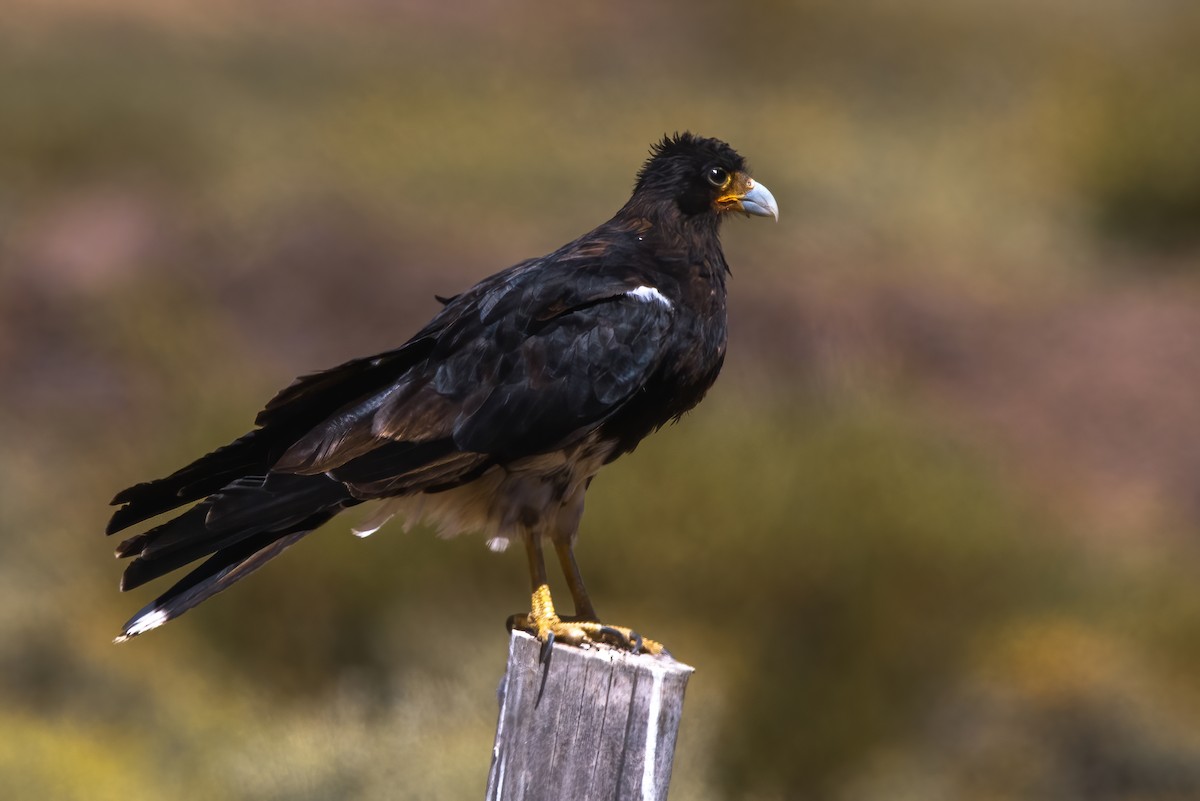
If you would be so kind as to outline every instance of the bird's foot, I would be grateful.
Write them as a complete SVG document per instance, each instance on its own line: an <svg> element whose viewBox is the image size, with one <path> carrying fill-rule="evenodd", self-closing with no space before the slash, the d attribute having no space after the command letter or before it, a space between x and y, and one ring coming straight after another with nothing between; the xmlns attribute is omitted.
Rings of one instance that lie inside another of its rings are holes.
<svg viewBox="0 0 1200 801"><path fill-rule="evenodd" d="M537 637L543 644L543 662L546 658L553 643L559 642L582 647L604 644L634 653L668 654L662 643L643 637L631 628L606 624L597 621L558 617L554 610L548 587L542 585L533 595L532 613L512 615L507 622L509 630L520 629Z"/></svg>
<svg viewBox="0 0 1200 801"><path fill-rule="evenodd" d="M519 629L534 635L547 646L556 642L585 647L598 644L607 644L633 653L666 654L666 650L660 642L644 637L631 628L606 624L595 621L553 618L544 618L534 623L528 614L516 614L508 619L508 630Z"/></svg>

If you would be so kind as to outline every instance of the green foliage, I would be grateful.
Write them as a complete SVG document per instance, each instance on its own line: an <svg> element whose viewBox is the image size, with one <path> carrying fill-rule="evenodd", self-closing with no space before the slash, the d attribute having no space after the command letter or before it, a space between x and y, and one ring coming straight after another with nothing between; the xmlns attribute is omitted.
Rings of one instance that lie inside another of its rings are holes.
<svg viewBox="0 0 1200 801"><path fill-rule="evenodd" d="M1200 244L1200 156L1194 144L1200 137L1200 84L1194 65L1179 74L1144 76L1141 81L1127 79L1110 95L1109 104L1097 122L1090 165L1090 196L1097 226L1107 235L1153 251L1187 251Z"/></svg>
<svg viewBox="0 0 1200 801"><path fill-rule="evenodd" d="M1156 150L1152 156L1147 151L1139 150L1131 154L1114 175L1106 177L1105 184L1099 191L1098 223L1105 230L1117 236L1156 250L1172 251L1195 245L1197 238L1196 221L1200 216L1200 169L1194 164L1168 159L1160 159Z"/></svg>

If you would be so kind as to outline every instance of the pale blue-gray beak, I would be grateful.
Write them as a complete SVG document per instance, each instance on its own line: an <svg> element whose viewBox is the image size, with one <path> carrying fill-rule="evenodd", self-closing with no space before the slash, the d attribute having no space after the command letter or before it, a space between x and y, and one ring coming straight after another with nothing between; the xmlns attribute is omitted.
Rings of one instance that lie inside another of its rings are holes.
<svg viewBox="0 0 1200 801"><path fill-rule="evenodd" d="M741 211L749 215L771 217L778 221L778 207L775 199L770 191L763 184L750 180L749 190L740 197Z"/></svg>

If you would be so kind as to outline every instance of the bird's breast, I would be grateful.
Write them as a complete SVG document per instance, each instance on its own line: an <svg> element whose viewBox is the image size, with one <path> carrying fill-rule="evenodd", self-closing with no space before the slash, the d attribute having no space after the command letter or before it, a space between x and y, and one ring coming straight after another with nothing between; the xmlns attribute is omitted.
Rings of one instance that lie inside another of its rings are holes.
<svg viewBox="0 0 1200 801"><path fill-rule="evenodd" d="M673 321L658 345L661 355L657 369L637 393L602 426L603 436L617 443L609 459L633 450L640 441L658 428L689 411L699 403L717 378L724 360L727 337L727 324L723 291L706 292L678 297L673 304Z"/></svg>

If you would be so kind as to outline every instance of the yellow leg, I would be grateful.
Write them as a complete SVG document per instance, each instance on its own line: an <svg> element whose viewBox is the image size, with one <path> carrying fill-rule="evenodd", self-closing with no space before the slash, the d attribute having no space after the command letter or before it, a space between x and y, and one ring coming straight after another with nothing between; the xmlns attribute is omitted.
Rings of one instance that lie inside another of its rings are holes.
<svg viewBox="0 0 1200 801"><path fill-rule="evenodd" d="M535 587L532 596L530 622L540 640L546 641L547 637L556 627L561 626L561 621L556 613L548 584L543 583Z"/></svg>
<svg viewBox="0 0 1200 801"><path fill-rule="evenodd" d="M513 615L508 622L510 628L520 628L537 636L544 643L543 660L548 657L550 647L555 641L576 645L590 645L605 643L634 651L645 651L652 654L665 653L662 644L642 637L630 628L603 624L592 619L563 621L556 613L546 574L541 538L532 532L525 537L532 583L531 610L528 615ZM569 545L557 549L579 614L589 619L595 616Z"/></svg>

